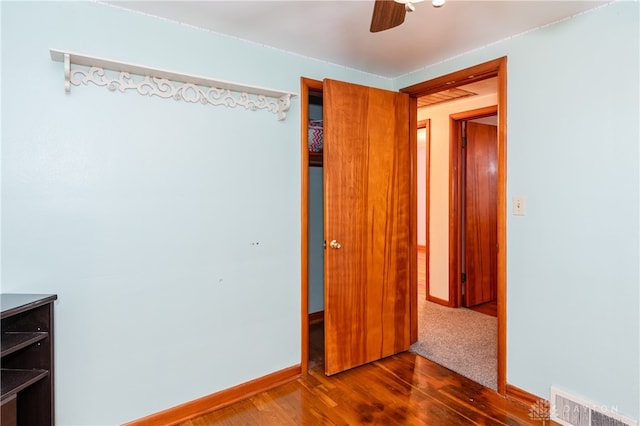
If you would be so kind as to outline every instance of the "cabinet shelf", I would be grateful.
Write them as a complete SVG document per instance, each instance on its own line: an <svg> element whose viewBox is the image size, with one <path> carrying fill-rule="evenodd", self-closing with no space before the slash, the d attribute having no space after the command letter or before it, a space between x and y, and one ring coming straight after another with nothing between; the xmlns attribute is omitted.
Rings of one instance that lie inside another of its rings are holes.
<svg viewBox="0 0 640 426"><path fill-rule="evenodd" d="M10 396L15 394L49 375L49 370L31 369L32 370L19 369L2 369L0 378L1 382L1 393L0 400L3 400Z"/></svg>
<svg viewBox="0 0 640 426"><path fill-rule="evenodd" d="M54 382L54 356L53 303L58 297L54 294L11 294L1 293L0 298L0 319L1 325L0 338L0 405L1 411L0 426L55 425Z"/></svg>
<svg viewBox="0 0 640 426"><path fill-rule="evenodd" d="M309 166L323 167L323 156L322 152L309 152Z"/></svg>
<svg viewBox="0 0 640 426"><path fill-rule="evenodd" d="M0 356L3 357L47 338L49 334L48 332L4 332L2 335Z"/></svg>

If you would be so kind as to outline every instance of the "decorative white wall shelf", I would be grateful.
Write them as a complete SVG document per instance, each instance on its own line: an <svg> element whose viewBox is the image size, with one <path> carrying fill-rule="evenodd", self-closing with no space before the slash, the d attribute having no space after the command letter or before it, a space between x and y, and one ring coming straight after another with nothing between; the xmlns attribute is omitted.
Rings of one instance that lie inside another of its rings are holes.
<svg viewBox="0 0 640 426"><path fill-rule="evenodd" d="M290 107L290 100L294 93L256 87L158 69L53 49L49 49L52 60L64 63L65 91L70 92L71 86L92 83L98 86L105 86L112 91L118 90L122 92L129 89L135 89L140 95L156 96L189 102L233 107L240 106L250 110L264 109L277 115L278 120L284 120ZM118 72L118 78L110 78L105 75L105 69ZM72 64L88 68L72 67Z"/></svg>

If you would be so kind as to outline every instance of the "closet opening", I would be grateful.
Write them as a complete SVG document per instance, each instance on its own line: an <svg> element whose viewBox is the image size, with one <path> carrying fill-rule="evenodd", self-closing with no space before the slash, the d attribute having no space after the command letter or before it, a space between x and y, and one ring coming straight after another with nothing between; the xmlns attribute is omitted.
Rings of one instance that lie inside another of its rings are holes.
<svg viewBox="0 0 640 426"><path fill-rule="evenodd" d="M318 366L324 371L324 245L323 180L323 116L322 81L301 78L302 112L301 146L302 156L302 202L306 209L302 208L302 251L304 258L302 264L302 335L302 350L301 373L305 374L311 369Z"/></svg>

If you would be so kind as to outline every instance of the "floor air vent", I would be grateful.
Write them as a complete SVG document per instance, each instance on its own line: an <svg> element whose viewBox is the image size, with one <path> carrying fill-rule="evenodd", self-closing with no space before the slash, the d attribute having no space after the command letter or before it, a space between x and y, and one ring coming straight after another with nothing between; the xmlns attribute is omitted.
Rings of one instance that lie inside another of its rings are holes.
<svg viewBox="0 0 640 426"><path fill-rule="evenodd" d="M550 402L551 407L550 412L550 419L565 426L638 426L638 422L621 415L617 411L617 407L612 407L600 406L564 392L552 387Z"/></svg>

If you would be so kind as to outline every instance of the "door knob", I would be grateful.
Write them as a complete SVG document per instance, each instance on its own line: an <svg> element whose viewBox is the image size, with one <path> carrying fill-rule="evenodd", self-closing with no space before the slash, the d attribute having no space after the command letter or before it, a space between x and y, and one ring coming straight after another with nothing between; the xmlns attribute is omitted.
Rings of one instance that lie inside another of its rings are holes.
<svg viewBox="0 0 640 426"><path fill-rule="evenodd" d="M336 240L332 240L329 245L330 245L331 248L335 249L339 249L341 248L341 244Z"/></svg>

